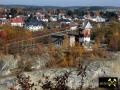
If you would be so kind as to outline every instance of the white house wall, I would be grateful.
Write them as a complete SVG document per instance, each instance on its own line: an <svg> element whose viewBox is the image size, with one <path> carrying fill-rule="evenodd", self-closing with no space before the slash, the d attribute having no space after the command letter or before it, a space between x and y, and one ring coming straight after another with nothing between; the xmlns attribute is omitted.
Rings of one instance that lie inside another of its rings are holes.
<svg viewBox="0 0 120 90"><path fill-rule="evenodd" d="M48 19L40 19L44 22L48 22Z"/></svg>
<svg viewBox="0 0 120 90"><path fill-rule="evenodd" d="M118 19L120 22L120 15Z"/></svg>
<svg viewBox="0 0 120 90"><path fill-rule="evenodd" d="M71 30L76 30L77 28L77 26L74 26L69 29Z"/></svg>
<svg viewBox="0 0 120 90"><path fill-rule="evenodd" d="M57 21L57 18L50 17L50 21Z"/></svg>
<svg viewBox="0 0 120 90"><path fill-rule="evenodd" d="M80 43L85 42L90 42L90 37L81 37L80 39L79 37L79 42L82 42Z"/></svg>
<svg viewBox="0 0 120 90"><path fill-rule="evenodd" d="M23 23L11 23L11 26L16 26L23 27Z"/></svg>
<svg viewBox="0 0 120 90"><path fill-rule="evenodd" d="M90 37L84 37L84 42L90 42Z"/></svg>
<svg viewBox="0 0 120 90"><path fill-rule="evenodd" d="M34 31L43 30L44 27L42 26L30 26L26 28L30 29L28 30Z"/></svg>
<svg viewBox="0 0 120 90"><path fill-rule="evenodd" d="M74 46L75 44L75 36L70 36L70 46Z"/></svg>

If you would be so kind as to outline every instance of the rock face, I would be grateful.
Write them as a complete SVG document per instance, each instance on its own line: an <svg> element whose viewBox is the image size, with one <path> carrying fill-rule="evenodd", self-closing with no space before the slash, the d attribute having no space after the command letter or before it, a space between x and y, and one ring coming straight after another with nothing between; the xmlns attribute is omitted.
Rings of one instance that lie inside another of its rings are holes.
<svg viewBox="0 0 120 90"><path fill-rule="evenodd" d="M45 54L44 55L32 57L30 56L24 56L26 55L22 56L16 55L17 56L9 55L1 55L0 58L0 76L3 76L11 74L11 70L18 68L18 65L22 62L23 62L22 65L23 65L22 68L24 65L25 64L28 62L30 62L32 66L30 67L32 68L39 69L43 67L45 67L45 65L49 60L48 56L49 55Z"/></svg>
<svg viewBox="0 0 120 90"><path fill-rule="evenodd" d="M49 61L49 55L47 54L43 54L40 56L38 56L34 58L35 62L33 62L32 67L33 68L37 69L44 68L46 63Z"/></svg>
<svg viewBox="0 0 120 90"><path fill-rule="evenodd" d="M0 76L2 76L10 74L10 70L16 68L17 67L18 59L15 59L13 55L8 55L10 56L1 56L0 59Z"/></svg>
<svg viewBox="0 0 120 90"><path fill-rule="evenodd" d="M9 77L8 77L0 79L0 90L9 90L10 87L15 85L16 81L15 77L13 76Z"/></svg>
<svg viewBox="0 0 120 90"><path fill-rule="evenodd" d="M117 53L116 56L117 58L113 60L105 60L107 61L98 60L94 61L87 65L87 67L85 71L86 72L86 76L83 77L83 82L84 82L83 86L84 88L91 87L93 88L98 87L98 78L101 77L111 76L120 78L120 53ZM80 87L82 79L82 77L80 74L78 77L79 70L78 72L76 68L59 68L55 69L56 68L52 69L47 69L35 71L29 72L25 72L25 75L30 76L32 81L32 82L37 83L37 81L41 79L42 80L43 80L43 76L48 76L51 82L52 81L54 83L53 77L54 79L56 76L60 76L67 72L71 72L68 78L68 82L66 84L69 88L74 89L74 90ZM7 86L9 87L11 84L9 83L12 83L13 84L15 80L15 77L7 77L9 78L4 78L0 79L0 90L7 90L7 87L4 86ZM4 66L4 62L2 60L0 63L0 70L2 70L1 66L2 67ZM12 64L9 65L10 68L14 68L16 64L15 63L14 61L14 65ZM40 86L37 86L38 90L43 90L39 88L41 87ZM11 58L13 58L12 55ZM11 65L13 66L10 66Z"/></svg>

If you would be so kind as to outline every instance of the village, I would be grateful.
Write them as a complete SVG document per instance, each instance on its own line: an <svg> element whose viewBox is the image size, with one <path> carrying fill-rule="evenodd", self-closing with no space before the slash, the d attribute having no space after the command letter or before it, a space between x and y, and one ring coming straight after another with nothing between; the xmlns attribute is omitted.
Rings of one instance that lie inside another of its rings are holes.
<svg viewBox="0 0 120 90"><path fill-rule="evenodd" d="M63 43L64 37L66 35L68 35L69 39L69 45L71 46L75 45L76 42L81 43L79 44L84 45L85 48L89 48L90 49L92 44L95 43L95 40L91 39L92 35L92 33L95 29L96 27L100 28L103 26L101 25L106 25L113 21L111 20L114 19L118 21L120 21L120 16L119 11L115 12L111 12L103 11L96 10L98 11L87 11L85 12L81 11L80 14L83 14L79 16L78 14L74 13L74 11L70 10L57 9L39 10L39 9L35 11L36 10L29 12L31 11L23 11L24 9L15 8L7 9L3 8L2 10L1 8L0 21L0 27L1 38L5 38L2 34L5 30L1 27L7 25L13 27L20 27L20 28L31 32L32 34L33 32L33 38L39 37L43 37L49 34L48 36L51 36L51 43L53 43L57 45L59 45ZM45 32L46 30L46 34L42 34L41 36L42 31ZM114 15L110 17L109 18L109 14ZM105 18L105 15L108 15L108 17L106 16ZM44 44L48 44L48 42L47 42ZM3 42L2 39L1 42ZM22 38L21 41L23 40ZM34 34L35 32L35 36ZM20 41L19 39L18 41ZM103 43L102 45L104 45Z"/></svg>
<svg viewBox="0 0 120 90"><path fill-rule="evenodd" d="M120 8L115 9L110 7L47 7L43 7L25 6L27 7L20 6L16 7L16 6L9 7L1 6L0 9L0 90L120 90L120 85L114 89L99 89L99 77L105 77L109 76L114 77L120 77L119 65L120 59Z"/></svg>

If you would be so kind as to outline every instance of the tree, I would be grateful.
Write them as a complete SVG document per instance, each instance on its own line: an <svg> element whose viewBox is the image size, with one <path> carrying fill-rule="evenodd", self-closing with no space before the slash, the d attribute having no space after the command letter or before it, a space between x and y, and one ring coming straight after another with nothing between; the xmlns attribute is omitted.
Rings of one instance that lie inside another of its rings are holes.
<svg viewBox="0 0 120 90"><path fill-rule="evenodd" d="M88 13L82 10L76 9L74 10L74 14L75 14L79 16L83 16Z"/></svg>
<svg viewBox="0 0 120 90"><path fill-rule="evenodd" d="M94 17L92 16L94 16L94 12L90 11L90 16Z"/></svg>
<svg viewBox="0 0 120 90"><path fill-rule="evenodd" d="M114 12L110 12L106 11L103 15L104 17L110 19L110 20L115 19L116 20L118 18L116 13Z"/></svg>
<svg viewBox="0 0 120 90"><path fill-rule="evenodd" d="M73 16L73 11L69 10L67 12L68 17L69 16Z"/></svg>
<svg viewBox="0 0 120 90"><path fill-rule="evenodd" d="M7 25L4 25L0 27L4 30L0 32L0 38L2 42L2 45L7 48L8 46L6 45L9 45L9 49L13 50L13 51L17 49L16 47L23 46L23 43L17 43L20 42L24 41L25 42L24 45L29 43L29 45L32 41L32 32L19 27L12 27ZM14 50L13 48L14 46Z"/></svg>
<svg viewBox="0 0 120 90"><path fill-rule="evenodd" d="M115 32L111 38L110 39L109 44L109 48L114 51L119 51L120 49L120 32Z"/></svg>
<svg viewBox="0 0 120 90"><path fill-rule="evenodd" d="M17 11L16 8L12 8L11 7L10 12L9 14L13 16L11 17L15 17L17 15Z"/></svg>
<svg viewBox="0 0 120 90"><path fill-rule="evenodd" d="M1 31L0 33L1 45L4 47L4 51L7 55L8 49L7 43L8 37L8 35L6 31Z"/></svg>
<svg viewBox="0 0 120 90"><path fill-rule="evenodd" d="M111 50L116 51L120 50L119 47L120 49L120 38L119 40L120 36L119 38L120 34L120 23L116 22L113 22L109 23L109 25L104 25L106 26L103 25L102 27L98 28L95 29L92 34L92 39L96 39L94 40L99 41L99 44L104 44L102 43L107 44L108 44L108 48Z"/></svg>
<svg viewBox="0 0 120 90"><path fill-rule="evenodd" d="M52 67L56 66L57 62L56 64L57 60L55 57L56 55L56 50L55 46L51 43L50 43L47 50L48 53L50 58L50 62L48 64L50 65L47 65L51 67L52 65Z"/></svg>

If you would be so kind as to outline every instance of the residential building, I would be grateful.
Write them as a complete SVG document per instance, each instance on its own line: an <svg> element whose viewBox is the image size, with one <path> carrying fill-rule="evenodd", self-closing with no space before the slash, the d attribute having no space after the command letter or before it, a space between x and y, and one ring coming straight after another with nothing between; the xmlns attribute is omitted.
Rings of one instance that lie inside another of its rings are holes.
<svg viewBox="0 0 120 90"><path fill-rule="evenodd" d="M118 19L120 22L120 16L119 14Z"/></svg>
<svg viewBox="0 0 120 90"><path fill-rule="evenodd" d="M27 28L29 30L34 31L43 30L44 28L43 22L41 21L35 20L37 19L34 19L30 20L30 21L25 23L25 28Z"/></svg>
<svg viewBox="0 0 120 90"><path fill-rule="evenodd" d="M71 23L70 26L70 30L77 30L78 28L78 27L77 23Z"/></svg>
<svg viewBox="0 0 120 90"><path fill-rule="evenodd" d="M9 21L5 18L7 17L1 16L0 17L0 25L3 25L7 23Z"/></svg>
<svg viewBox="0 0 120 90"><path fill-rule="evenodd" d="M90 22L88 21L84 21L81 28L80 27L80 31L79 35L80 33L79 42L82 43L89 43L90 42L90 38L92 26Z"/></svg>
<svg viewBox="0 0 120 90"><path fill-rule="evenodd" d="M51 16L50 19L50 21L56 22L57 20L57 16Z"/></svg>
<svg viewBox="0 0 120 90"><path fill-rule="evenodd" d="M24 23L24 21L22 17L16 17L14 19L13 17L10 21L12 27L13 26L23 27Z"/></svg>
<svg viewBox="0 0 120 90"><path fill-rule="evenodd" d="M69 39L69 44L70 46L74 46L76 42L80 43L79 42L78 38L79 40L79 34L78 30L76 31L72 31L68 33Z"/></svg>
<svg viewBox="0 0 120 90"><path fill-rule="evenodd" d="M61 22L61 24L70 24L72 22L68 19L62 19Z"/></svg>
<svg viewBox="0 0 120 90"><path fill-rule="evenodd" d="M92 21L99 23L102 23L106 21L105 18L100 17L102 16L97 16L94 18L92 18Z"/></svg>

